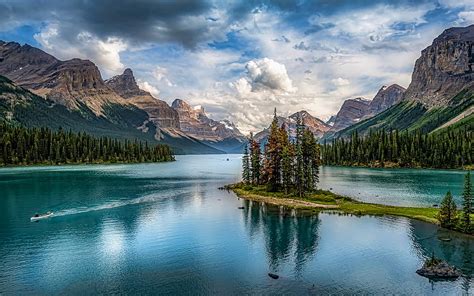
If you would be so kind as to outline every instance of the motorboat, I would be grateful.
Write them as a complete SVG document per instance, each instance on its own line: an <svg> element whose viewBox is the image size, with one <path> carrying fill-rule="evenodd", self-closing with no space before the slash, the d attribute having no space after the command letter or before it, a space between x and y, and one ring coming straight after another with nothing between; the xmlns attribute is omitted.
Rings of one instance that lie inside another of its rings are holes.
<svg viewBox="0 0 474 296"><path fill-rule="evenodd" d="M53 212L51 211L46 212L48 213L40 214L36 214L32 217L30 219L31 223L32 222L44 219L51 218L49 217L53 216Z"/></svg>

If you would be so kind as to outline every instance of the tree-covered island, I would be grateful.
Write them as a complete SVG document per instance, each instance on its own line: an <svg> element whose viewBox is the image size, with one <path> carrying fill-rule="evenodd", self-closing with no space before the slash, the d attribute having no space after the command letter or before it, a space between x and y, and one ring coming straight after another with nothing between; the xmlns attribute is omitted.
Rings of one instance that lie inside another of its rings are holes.
<svg viewBox="0 0 474 296"><path fill-rule="evenodd" d="M328 211L336 211L348 214L363 215L389 215L402 216L437 224L443 227L470 234L474 234L474 212L472 208L472 188L470 171L466 175L464 185L462 209L458 208L449 191L439 207L435 206L427 208L392 206L362 202L324 190L317 188L319 169L321 162L321 147L317 142L314 136L304 125L301 118L297 118L296 133L293 139L289 134L285 126L278 126L276 111L271 125L268 140L262 152L261 145L250 135L249 145L245 147L242 162L242 182L226 186L240 197L251 200L301 209L311 212ZM417 137L421 141L430 141L430 138L422 138L416 136L401 136L403 142L416 141ZM374 137L395 138L394 143L399 142L397 133L371 135ZM356 136L353 141L360 141L360 145L368 147L371 139L361 140ZM338 153L339 147L330 148L322 145L322 150L332 149ZM463 140L456 142L459 147L463 147ZM341 141L340 146L344 147L345 143ZM461 133L461 138L466 135Z"/></svg>

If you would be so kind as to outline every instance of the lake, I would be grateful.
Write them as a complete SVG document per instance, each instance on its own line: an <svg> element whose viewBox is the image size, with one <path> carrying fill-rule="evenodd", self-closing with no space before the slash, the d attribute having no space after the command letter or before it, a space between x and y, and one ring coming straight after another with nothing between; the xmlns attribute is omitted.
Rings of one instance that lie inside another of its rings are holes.
<svg viewBox="0 0 474 296"><path fill-rule="evenodd" d="M240 180L241 155L177 156L177 161L172 163L120 165L95 165L13 168L0 169L0 294L131 294L304 294L469 294L474 290L474 239L423 222L397 217L358 217L324 213L308 216L263 204L240 200L232 193L218 190L219 186ZM439 202L444 192L451 189L457 197L462 187L463 171L405 170L325 167L321 169L321 187L368 201L406 205L429 205ZM433 252L462 270L465 275L455 281L432 282L414 273ZM34 212L55 211L53 218L35 223L28 221ZM267 276L268 271L281 275L276 281ZM450 236L450 243L438 240Z"/></svg>

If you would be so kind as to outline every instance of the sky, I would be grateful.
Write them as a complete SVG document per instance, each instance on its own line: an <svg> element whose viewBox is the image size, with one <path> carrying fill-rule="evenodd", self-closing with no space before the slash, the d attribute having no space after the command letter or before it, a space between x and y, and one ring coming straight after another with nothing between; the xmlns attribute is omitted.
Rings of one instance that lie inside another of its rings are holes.
<svg viewBox="0 0 474 296"><path fill-rule="evenodd" d="M125 68L131 68L141 87L160 99L170 103L177 98L184 99L192 105L202 105L211 118L232 120L244 132L255 131L269 125L275 106L283 117L303 109L324 120L337 113L344 99L359 97L371 99L382 86L396 83L405 87L409 85L414 64L423 49L430 45L433 39L449 27L474 24L474 0L402 1L391 0L377 1L364 0L266 1L194 1L186 0L172 1L52 0L48 1L0 0L0 40L26 43L38 47L60 59L82 58L91 60L98 65L104 79L122 73Z"/></svg>

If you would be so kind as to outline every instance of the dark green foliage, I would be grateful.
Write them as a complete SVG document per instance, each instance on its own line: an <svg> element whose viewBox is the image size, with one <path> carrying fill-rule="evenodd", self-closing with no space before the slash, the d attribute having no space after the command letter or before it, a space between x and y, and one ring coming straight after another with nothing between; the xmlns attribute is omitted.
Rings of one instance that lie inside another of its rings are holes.
<svg viewBox="0 0 474 296"><path fill-rule="evenodd" d="M250 183L251 179L250 164L250 160L248 148L248 146L247 144L244 148L243 163L243 170L242 177L245 183L248 184Z"/></svg>
<svg viewBox="0 0 474 296"><path fill-rule="evenodd" d="M396 131L386 132L384 130L370 133L364 137L360 137L357 132L353 133L350 140L339 139L333 140L331 144L325 143L322 147L322 158L323 164L330 165L392 166L407 167L452 168L460 168L465 166L472 165L474 160L472 151L473 139L473 131L467 125L463 128L449 129L430 134L425 134L420 131L412 132L400 132Z"/></svg>
<svg viewBox="0 0 474 296"><path fill-rule="evenodd" d="M471 219L470 217L473 212L472 205L472 191L471 176L470 172L468 172L465 177L463 195L463 227L467 233L470 230L471 226Z"/></svg>
<svg viewBox="0 0 474 296"><path fill-rule="evenodd" d="M457 208L454 200L450 191L448 191L446 195L442 201L440 206L440 210L437 217L442 227L451 228L452 228L456 225L457 221Z"/></svg>
<svg viewBox="0 0 474 296"><path fill-rule="evenodd" d="M157 145L149 146L147 142L123 140L123 141L106 137L95 138L85 133L75 133L71 131L67 132L60 129L57 132L47 128L28 128L15 126L4 122L0 124L0 149L1 153L0 162L1 166L10 165L53 164L84 163L123 162L127 163L138 162L153 162L170 161L174 159L171 149L165 145Z"/></svg>
<svg viewBox="0 0 474 296"><path fill-rule="evenodd" d="M282 150L283 146L280 140L280 133L278 125L278 121L275 110L274 117L270 127L270 132L267 143L264 148L265 148L263 174L265 180L268 186L268 191L276 191L280 182L281 176L281 162Z"/></svg>
<svg viewBox="0 0 474 296"><path fill-rule="evenodd" d="M314 136L302 123L301 118L297 118L297 124L296 139L295 143L290 142L285 126L278 127L276 114L271 126L268 141L264 148L265 153L262 160L260 147L251 134L250 141L250 169L251 175L250 180L252 185L266 185L266 190L270 192L274 192L283 191L286 195L295 192L301 197L310 192L314 192L317 188L320 160L320 149ZM245 184L247 173L247 161L248 157L244 153L243 164L243 177Z"/></svg>

